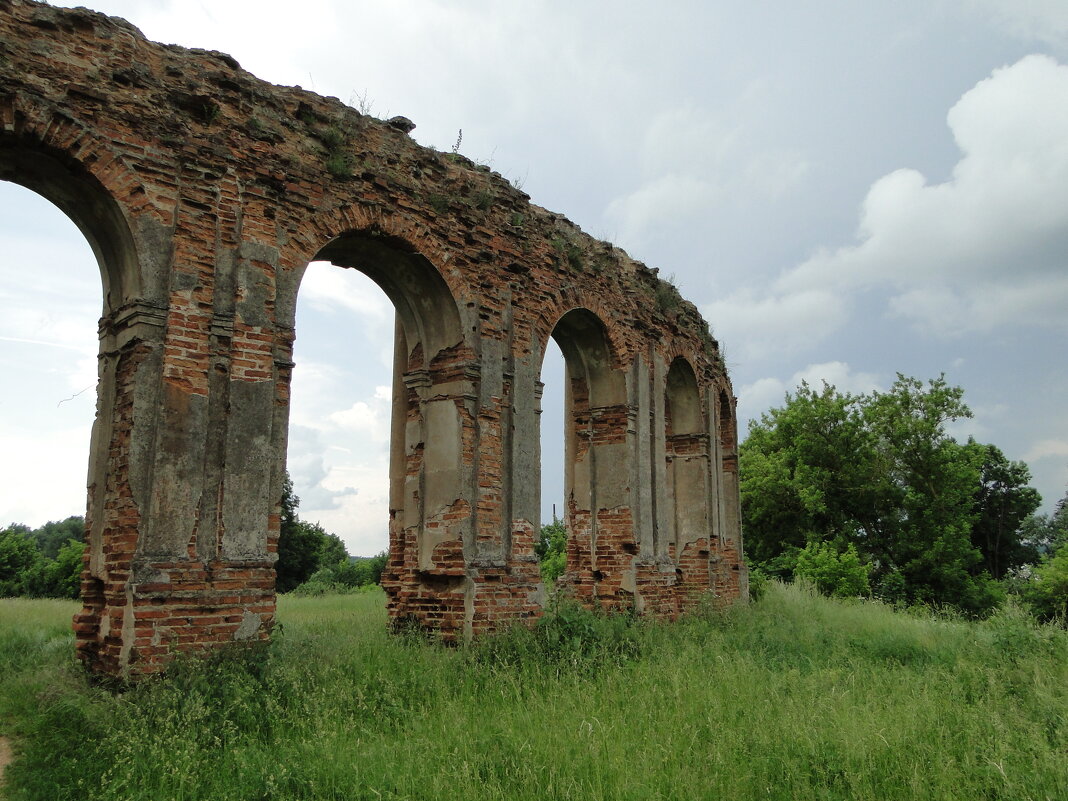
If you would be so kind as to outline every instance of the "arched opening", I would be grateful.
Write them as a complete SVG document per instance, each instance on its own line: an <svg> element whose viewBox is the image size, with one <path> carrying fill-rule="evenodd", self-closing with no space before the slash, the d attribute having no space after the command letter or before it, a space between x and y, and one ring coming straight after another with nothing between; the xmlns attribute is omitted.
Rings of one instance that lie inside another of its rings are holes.
<svg viewBox="0 0 1068 801"><path fill-rule="evenodd" d="M103 309L106 314L142 294L136 247L122 211L107 191L79 165L59 154L17 137L0 136L0 180L20 185L40 195L62 211L81 232L94 254L103 286Z"/></svg>
<svg viewBox="0 0 1068 801"><path fill-rule="evenodd" d="M672 361L668 371L665 389L665 435L667 496L670 500L667 518L669 552L678 565L680 590L683 595L699 593L709 587L711 546L709 535L711 514L710 505L709 438L696 377L692 367L686 359L679 357Z"/></svg>
<svg viewBox="0 0 1068 801"><path fill-rule="evenodd" d="M293 360L297 366L292 375L286 465L293 487L280 523L276 589L287 592L315 575L319 581L353 586L374 580L382 565L378 555L388 550L390 421L392 388L394 308L378 285L360 271L339 269L327 262L312 262L304 273L297 302ZM358 561L343 562L345 553ZM345 546L342 554L334 537Z"/></svg>
<svg viewBox="0 0 1068 801"><path fill-rule="evenodd" d="M637 550L629 515L628 501L629 477L626 394L623 372L613 369L613 359L605 325L592 313L584 309L573 309L562 316L551 333L563 356L566 375L564 391L564 521L567 534L565 583L581 598L617 601L623 583L624 564Z"/></svg>
<svg viewBox="0 0 1068 801"><path fill-rule="evenodd" d="M92 427L96 409L97 359L96 334L100 308L101 286L92 249L70 218L43 196L16 184L0 181L0 353L0 370L4 375L5 391L0 399L0 442L4 443L5 458L0 461L0 527L10 536L23 536L34 547L19 549L22 566L8 565L10 576L0 576L3 593L72 597L79 591L86 505L86 479ZM35 574L32 565L48 566Z"/></svg>
<svg viewBox="0 0 1068 801"><path fill-rule="evenodd" d="M92 664L121 662L121 644L106 645L102 628L108 609L127 605L122 581L111 577L129 575L138 534L135 476L148 474L152 448L137 433L131 399L137 383L137 366L147 358L147 349L135 346L141 335L131 332L130 313L143 293L136 245L122 210L110 194L81 164L26 137L0 134L0 180L23 186L55 205L77 226L95 257L103 290L102 317L94 381L86 366L74 373L87 386L75 388L92 397L92 386L96 387L96 411L89 439L85 510L86 571L81 576L82 613L76 617L79 651ZM100 314L96 301L100 297L87 278L82 286ZM26 270L48 270L35 261ZM91 341L94 324L83 335ZM125 320L115 319L125 310Z"/></svg>
<svg viewBox="0 0 1068 801"><path fill-rule="evenodd" d="M555 340L550 337L545 346L538 386L540 394L537 408L539 416L540 490L540 530L535 533L535 552L538 558L542 578L547 586L553 586L566 569L566 533L565 522L566 512L564 443L566 435L565 422L566 418L565 402L567 375L565 359Z"/></svg>
<svg viewBox="0 0 1068 801"><path fill-rule="evenodd" d="M379 304L377 325L390 333L357 341L350 327L335 328L333 335L341 340L334 349L357 364L361 358L382 365L389 341L391 356L387 382L376 384L370 402L349 387L337 420L365 425L365 434L383 444L388 440L388 490L380 523L370 522L388 531L388 562L382 580L394 619L412 616L426 628L440 628L443 622L463 617L464 546L473 542L470 458L465 459L466 425L464 409L473 392L470 354L465 347L460 312L450 290L440 273L428 260L400 239L352 232L336 238L316 254L314 262L329 262L336 279L336 267L351 268L367 277L341 276L352 280L350 296L360 297L365 307L375 303L368 286L375 285L393 307L388 311ZM388 434L375 429L378 411L388 420ZM297 423L305 413L298 400ZM294 370L299 391L301 365ZM308 272L314 277L324 265L317 265ZM356 496L368 489L354 486Z"/></svg>

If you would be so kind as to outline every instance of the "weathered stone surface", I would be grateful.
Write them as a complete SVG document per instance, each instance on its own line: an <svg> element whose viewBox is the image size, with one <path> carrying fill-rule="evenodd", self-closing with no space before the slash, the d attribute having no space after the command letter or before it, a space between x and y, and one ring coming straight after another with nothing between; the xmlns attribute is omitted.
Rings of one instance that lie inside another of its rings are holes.
<svg viewBox="0 0 1068 801"><path fill-rule="evenodd" d="M288 416L296 296L305 266L315 258L364 272L382 287L397 309L391 462L390 558L383 580L393 621L413 621L452 640L539 615L545 595L532 549L538 525L540 370L548 337L556 338L567 360L569 423L566 437L568 566L561 583L584 602L671 618L708 595L727 601L746 595L739 522L734 397L716 344L696 309L648 268L543 209L486 167L415 144L407 120L376 121L333 99L259 81L224 54L151 43L129 23L82 9L61 10L28 0L0 0L0 178L23 184L54 201L81 227L98 256L105 295L100 329L99 396L89 473L84 608L75 621L80 657L96 671L136 674L158 670L172 652L268 638L275 609L274 575Z"/></svg>

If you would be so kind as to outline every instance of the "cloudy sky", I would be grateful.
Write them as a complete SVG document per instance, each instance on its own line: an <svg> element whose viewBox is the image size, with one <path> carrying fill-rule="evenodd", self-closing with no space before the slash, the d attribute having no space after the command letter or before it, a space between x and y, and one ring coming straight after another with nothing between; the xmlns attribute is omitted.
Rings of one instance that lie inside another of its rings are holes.
<svg viewBox="0 0 1068 801"><path fill-rule="evenodd" d="M258 77L335 96L382 117L403 114L417 122L416 140L449 151L463 130L460 151L522 185L537 204L565 214L593 236L610 239L668 276L702 309L725 349L744 422L777 404L803 379L856 392L888 387L898 372L960 384L976 416L953 427L1028 462L1048 511L1068 486L1068 4L1061 0L915 0L775 2L580 0L304 0L81 0L98 10L128 18L152 39L229 52ZM0 394L0 519L37 523L83 511L88 432L93 412L95 332L101 294L95 263L78 231L46 202L18 187L0 183L0 357L7 390ZM354 272L316 264L301 288L289 460L304 516L342 535L353 554L384 549L391 307L375 286ZM546 476L559 475L559 416L545 420ZM548 416L561 403L559 362L546 372ZM561 492L558 480L544 489L546 513Z"/></svg>

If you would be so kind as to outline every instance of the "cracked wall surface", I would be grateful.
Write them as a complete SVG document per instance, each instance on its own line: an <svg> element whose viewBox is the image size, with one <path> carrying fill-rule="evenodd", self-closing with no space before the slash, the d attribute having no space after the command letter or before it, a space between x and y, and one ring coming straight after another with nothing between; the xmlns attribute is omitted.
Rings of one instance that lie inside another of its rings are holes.
<svg viewBox="0 0 1068 801"><path fill-rule="evenodd" d="M450 642L541 614L546 595L532 547L539 527L541 364L548 338L557 340L567 364L567 567L560 586L584 603L672 618L708 597L724 602L746 597L738 499L735 400L718 346L695 307L650 269L544 208L483 165L414 143L407 119L375 120L331 98L258 80L225 54L152 43L128 22L83 9L62 10L29 0L0 0L0 178L27 186L62 208L86 235L100 263L104 302L100 326L98 403L89 468L83 606L74 623L80 657L94 670L115 674L153 673L175 652L268 638L275 614L274 576L287 432L296 299L304 269L314 259L361 271L381 286L396 308L388 563L383 578L391 620L426 627Z"/></svg>

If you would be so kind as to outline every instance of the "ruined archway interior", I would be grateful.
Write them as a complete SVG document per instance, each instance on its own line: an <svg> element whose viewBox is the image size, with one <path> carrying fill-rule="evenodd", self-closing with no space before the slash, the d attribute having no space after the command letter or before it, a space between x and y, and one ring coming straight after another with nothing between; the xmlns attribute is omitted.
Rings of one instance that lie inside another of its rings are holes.
<svg viewBox="0 0 1068 801"><path fill-rule="evenodd" d="M464 459L462 398L469 377L464 374L465 353L463 324L453 294L437 269L403 240L358 231L337 237L317 253L315 260L357 270L376 283L394 305L395 315L391 393L389 464L389 561L382 579L394 617L402 617L409 603L426 614L425 596L438 593L442 585L456 589L463 584L463 548L472 545L473 525ZM429 628L446 615L456 616L457 610L431 609L419 622Z"/></svg>
<svg viewBox="0 0 1068 801"><path fill-rule="evenodd" d="M709 505L710 447L707 423L695 374L689 362L680 357L672 361L667 376L665 395L665 425L667 497L671 506L666 514L668 554L678 565L679 582L684 592L697 595L706 590L711 580L709 564L712 548L709 533L712 529L713 511Z"/></svg>
<svg viewBox="0 0 1068 801"><path fill-rule="evenodd" d="M552 331L552 338L558 345L565 361L564 440L564 485L565 513L563 517L567 533L565 586L579 598L611 601L617 588L610 582L605 586L606 577L616 575L620 554L609 557L597 542L608 517L603 511L625 505L626 447L625 375L615 367L605 326L596 315L585 309L572 309L562 316Z"/></svg>
<svg viewBox="0 0 1068 801"><path fill-rule="evenodd" d="M16 522L36 528L48 521L86 514L86 476L92 426L96 408L97 362L97 330L103 292L96 257L84 236L65 213L39 193L7 181L0 182L0 206L6 210L0 222L0 363L6 387L0 405L0 440L4 445L5 457L0 463L0 525Z"/></svg>

